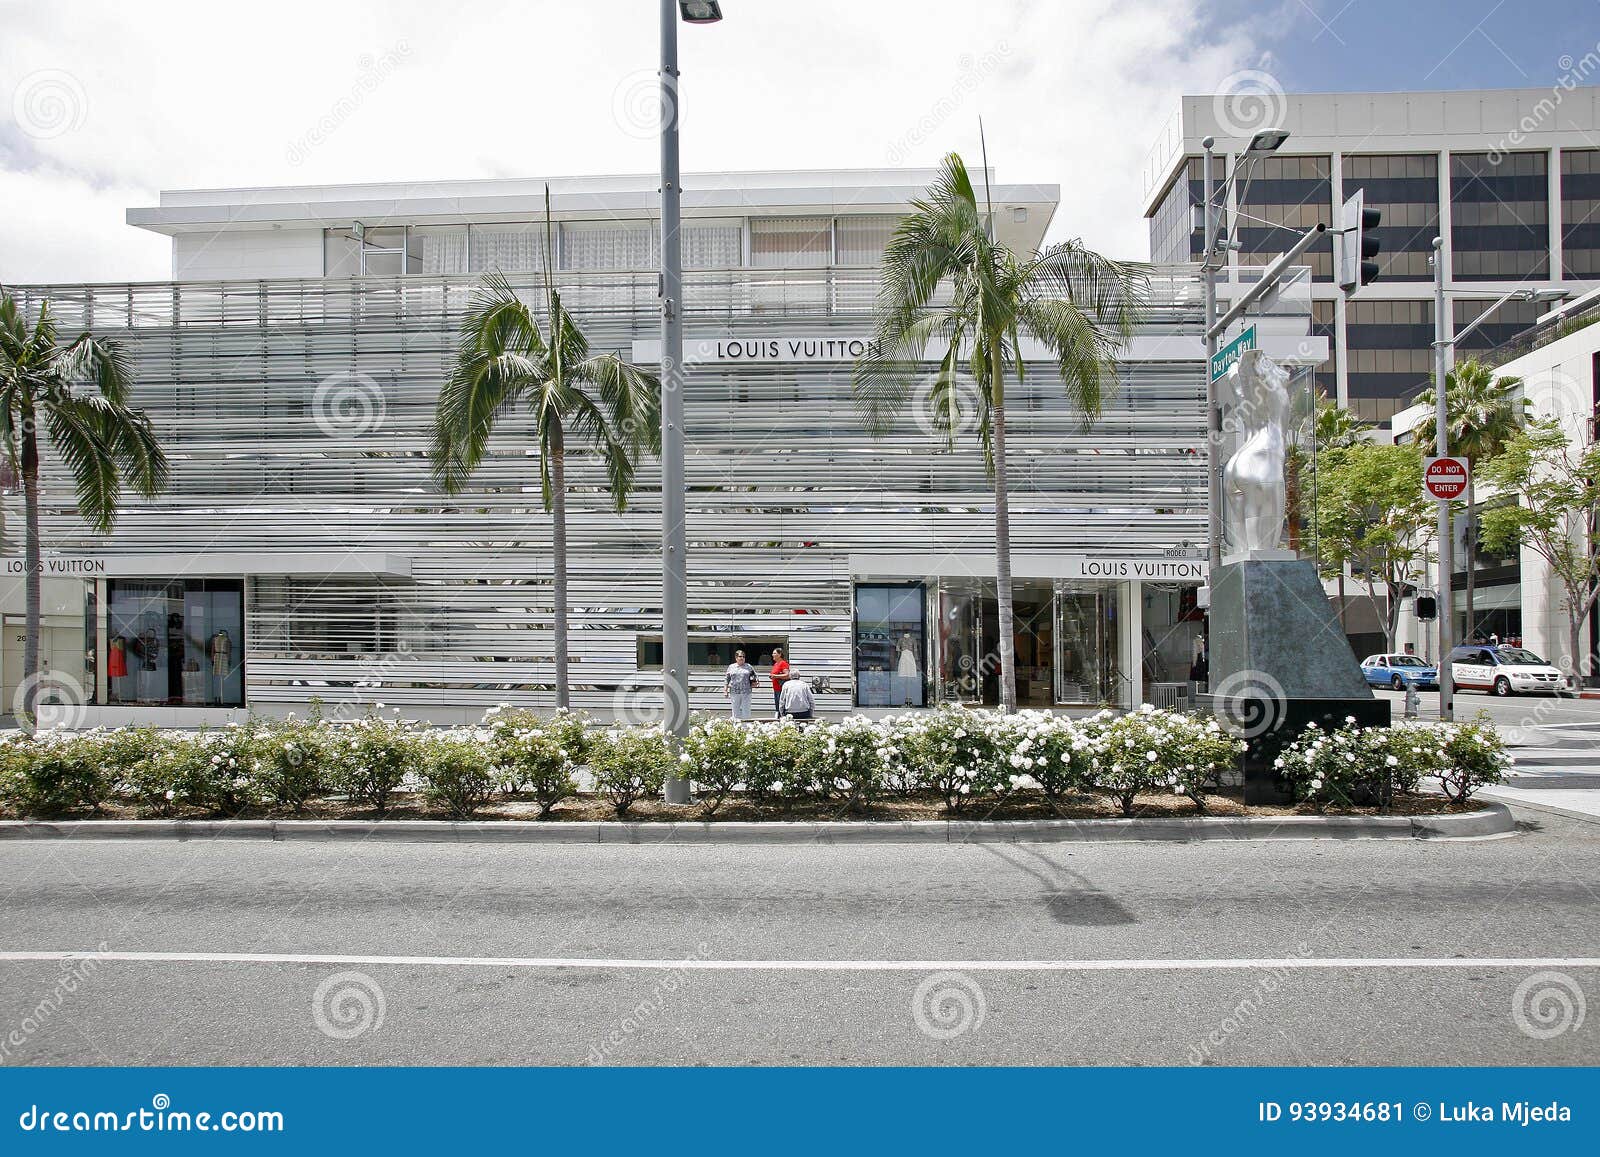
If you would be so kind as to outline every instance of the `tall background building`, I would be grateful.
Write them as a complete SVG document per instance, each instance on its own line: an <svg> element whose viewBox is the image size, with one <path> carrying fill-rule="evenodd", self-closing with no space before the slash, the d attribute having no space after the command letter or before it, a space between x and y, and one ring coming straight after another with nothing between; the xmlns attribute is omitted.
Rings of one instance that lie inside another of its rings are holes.
<svg viewBox="0 0 1600 1157"><path fill-rule="evenodd" d="M1294 234L1321 222L1336 226L1335 212L1359 188L1367 205L1382 209L1380 278L1346 302L1333 276L1331 238L1310 251L1313 331L1330 339L1331 359L1317 372L1321 388L1366 421L1387 421L1429 382L1434 329L1432 273L1427 262L1434 236L1443 237L1451 333L1466 326L1500 293L1514 287L1565 289L1575 295L1600 284L1600 89L1575 83L1600 69L1600 59L1584 58L1554 88L1418 93L1284 94L1261 77L1236 92L1185 97L1150 152L1146 171L1144 213L1150 224L1150 258L1158 264L1199 259L1204 246L1195 209L1203 198L1203 139L1214 136L1219 184L1259 128L1284 127L1291 137L1276 153L1254 163L1250 179L1231 186L1225 207L1230 236L1239 243L1218 286L1224 301L1292 242ZM1513 301L1460 345L1458 359L1490 349L1533 324L1548 305Z"/></svg>

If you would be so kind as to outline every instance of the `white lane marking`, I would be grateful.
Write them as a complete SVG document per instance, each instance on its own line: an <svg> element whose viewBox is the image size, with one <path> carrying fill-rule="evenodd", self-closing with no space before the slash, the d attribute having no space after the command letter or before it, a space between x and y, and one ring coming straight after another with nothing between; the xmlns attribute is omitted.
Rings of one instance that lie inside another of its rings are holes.
<svg viewBox="0 0 1600 1157"><path fill-rule="evenodd" d="M558 957L492 957L196 952L0 951L0 963L69 961L84 960L159 963L276 964L554 969L834 972L925 972L929 971L1060 972L1394 969L1529 969L1600 968L1600 957L1291 958L1184 959L898 960L657 959Z"/></svg>

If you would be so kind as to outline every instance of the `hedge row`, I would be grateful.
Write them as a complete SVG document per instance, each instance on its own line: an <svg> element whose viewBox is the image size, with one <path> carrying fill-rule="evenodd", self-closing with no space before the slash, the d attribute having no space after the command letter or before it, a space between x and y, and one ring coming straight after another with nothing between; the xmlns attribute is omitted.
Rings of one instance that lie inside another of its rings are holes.
<svg viewBox="0 0 1600 1157"><path fill-rule="evenodd" d="M46 815L97 809L112 801L158 816L194 809L225 816L274 805L300 814L314 800L338 797L385 814L400 791L415 792L446 814L463 819L507 795L534 800L542 817L580 790L581 775L624 816L637 800L658 796L669 773L692 779L708 816L735 794L784 812L806 802L826 801L857 811L884 797L937 796L952 815L1019 790L1037 791L1052 801L1089 792L1109 796L1129 815L1139 794L1164 791L1186 796L1200 812L1244 748L1208 718L1152 709L1078 719L1027 710L1010 716L953 706L875 720L860 717L808 724L701 719L677 753L659 727L598 728L581 714L492 709L478 727L438 729L373 714L357 722L329 724L319 718L263 720L191 734L136 728L15 736L0 745L0 798L15 814ZM1458 802L1500 775L1509 760L1494 729L1481 722L1469 725L1405 725L1386 730L1311 732L1285 751L1279 768L1304 800L1318 804L1385 802L1397 791L1414 791L1423 775L1439 775Z"/></svg>

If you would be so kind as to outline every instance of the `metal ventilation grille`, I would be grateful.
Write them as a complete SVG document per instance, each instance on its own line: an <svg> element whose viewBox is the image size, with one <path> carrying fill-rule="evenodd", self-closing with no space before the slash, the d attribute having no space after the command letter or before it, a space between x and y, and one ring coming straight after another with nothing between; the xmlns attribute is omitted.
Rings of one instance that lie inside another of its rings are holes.
<svg viewBox="0 0 1600 1157"><path fill-rule="evenodd" d="M474 281L470 276L26 287L15 290L30 311L47 298L64 332L86 325L125 341L137 368L136 403L149 411L174 463L171 491L152 502L128 501L114 535L96 537L73 514L69 481L47 462L44 525L47 550L149 553L256 552L261 560L247 587L247 701L257 704L352 700L467 714L502 700L549 704L552 680L549 521L539 504L535 451L513 415L466 492L448 499L432 484L426 454L434 403ZM881 440L862 432L851 400L849 363L742 365L691 366L687 399L691 630L727 628L788 638L796 664L835 687L820 698L824 711L849 707L852 552L983 553L993 550L992 494L970 436L949 452L910 416ZM1007 390L1014 553L1107 552L1146 558L1204 534L1203 364L1197 361L1126 362L1104 416L1087 432L1068 408L1049 363L1028 364L1026 384ZM609 711L622 687L659 678L637 670L638 635L659 632L659 469L647 462L625 514L613 513L598 463L579 453L569 462L573 704ZM862 271L720 271L689 275L689 334L863 335L877 283ZM654 275L564 275L563 294L598 350L658 336ZM272 577L275 553L383 551L412 559L410 582ZM1198 334L1199 278L1190 266L1162 270L1145 334ZM720 707L720 685L708 671L693 706ZM18 498L7 495L6 550L17 552Z"/></svg>

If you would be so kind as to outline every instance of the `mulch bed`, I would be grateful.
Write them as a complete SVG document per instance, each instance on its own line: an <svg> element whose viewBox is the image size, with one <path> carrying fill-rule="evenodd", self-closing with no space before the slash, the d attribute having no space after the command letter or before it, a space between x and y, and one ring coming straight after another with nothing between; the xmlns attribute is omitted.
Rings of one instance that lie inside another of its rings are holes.
<svg viewBox="0 0 1600 1157"><path fill-rule="evenodd" d="M670 807L657 800L637 801L623 818L629 822L768 821L870 821L1100 819L1123 818L1119 802L1106 796L1076 795L1052 802L1036 792L1017 792L1000 800L978 802L952 816L941 798L929 795L883 799L853 812L839 802L810 801L785 810L773 805L758 805L740 796L730 796L712 816L701 801L687 807ZM336 800L320 800L297 814L286 808L252 809L227 818L195 809L181 809L168 819L308 819L312 820L447 819L452 817L413 794L397 793L394 804L382 817L370 808ZM488 805L471 818L484 821L592 822L618 819L610 803L602 796L585 794L562 801L543 821L537 821L538 805L529 799L514 797ZM1309 805L1245 806L1238 787L1206 796L1206 816L1247 817L1381 814L1376 806L1329 808L1320 812ZM1168 793L1137 796L1134 818L1192 818L1198 814L1188 798ZM1475 802L1459 809L1442 795L1397 795L1388 815L1429 815L1476 809ZM50 817L57 819L123 819L158 818L130 806L109 804L94 812L85 811Z"/></svg>

